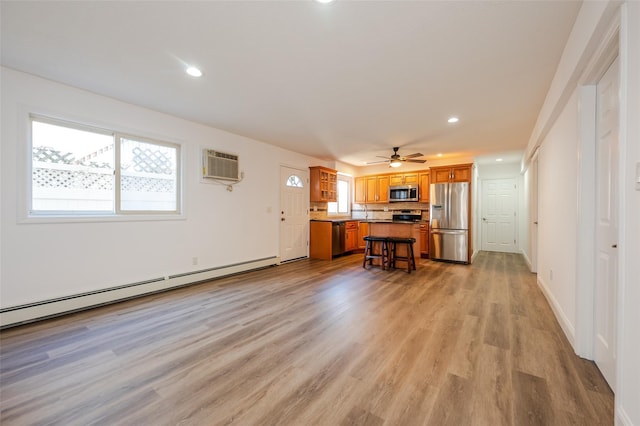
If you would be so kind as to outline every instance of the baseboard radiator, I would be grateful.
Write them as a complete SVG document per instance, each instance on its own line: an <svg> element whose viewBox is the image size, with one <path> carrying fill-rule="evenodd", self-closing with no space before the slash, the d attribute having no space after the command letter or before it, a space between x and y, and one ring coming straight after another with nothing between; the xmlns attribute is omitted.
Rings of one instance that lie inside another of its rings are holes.
<svg viewBox="0 0 640 426"><path fill-rule="evenodd" d="M151 279L140 282L84 293L17 306L0 309L0 329L66 314L113 303L155 293L208 281L213 279L281 264L279 256L266 258L185 273Z"/></svg>

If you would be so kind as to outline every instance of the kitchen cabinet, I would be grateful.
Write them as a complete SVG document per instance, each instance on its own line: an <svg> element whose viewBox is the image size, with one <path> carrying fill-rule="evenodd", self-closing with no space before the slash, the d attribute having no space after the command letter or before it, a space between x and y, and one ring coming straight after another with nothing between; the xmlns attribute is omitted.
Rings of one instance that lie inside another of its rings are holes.
<svg viewBox="0 0 640 426"><path fill-rule="evenodd" d="M389 175L383 175L379 176L370 176L366 177L366 198L365 202L370 203L384 203L388 202L389 182Z"/></svg>
<svg viewBox="0 0 640 426"><path fill-rule="evenodd" d="M366 203L366 177L356 177L354 180L354 202L362 204L362 203Z"/></svg>
<svg viewBox="0 0 640 426"><path fill-rule="evenodd" d="M337 202L337 171L335 170L320 166L313 167L310 167L310 202Z"/></svg>
<svg viewBox="0 0 640 426"><path fill-rule="evenodd" d="M369 235L369 224L365 222L359 222L358 225L358 248L364 250L366 246L366 241L365 243L364 237Z"/></svg>
<svg viewBox="0 0 640 426"><path fill-rule="evenodd" d="M370 176L360 177L354 179L354 203L379 203L388 202L389 180L389 175L381 175L379 176L374 175Z"/></svg>
<svg viewBox="0 0 640 426"><path fill-rule="evenodd" d="M358 249L358 221L346 221L345 244L345 251L352 251Z"/></svg>
<svg viewBox="0 0 640 426"><path fill-rule="evenodd" d="M430 178L432 183L461 182L471 182L472 174L472 164L460 164L462 165L457 165L441 167L430 167Z"/></svg>
<svg viewBox="0 0 640 426"><path fill-rule="evenodd" d="M332 259L332 223L329 221L310 221L309 257L317 259L330 260Z"/></svg>
<svg viewBox="0 0 640 426"><path fill-rule="evenodd" d="M430 182L430 172L420 172L419 175L419 202L429 202Z"/></svg>
<svg viewBox="0 0 640 426"><path fill-rule="evenodd" d="M429 225L425 223L420 225L420 258L428 258L429 246Z"/></svg>
<svg viewBox="0 0 640 426"><path fill-rule="evenodd" d="M419 184L419 174L416 172L412 173L396 174L390 175L390 180L389 184L392 186L399 185L412 185Z"/></svg>

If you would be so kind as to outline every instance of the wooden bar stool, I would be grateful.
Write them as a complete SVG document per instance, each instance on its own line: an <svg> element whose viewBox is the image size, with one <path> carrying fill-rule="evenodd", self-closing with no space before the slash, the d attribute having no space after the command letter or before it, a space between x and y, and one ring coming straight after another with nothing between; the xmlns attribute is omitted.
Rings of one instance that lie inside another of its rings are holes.
<svg viewBox="0 0 640 426"><path fill-rule="evenodd" d="M387 237L387 238L390 249L389 270L390 269L395 267L396 260L405 261L407 264L407 272L411 273L411 269L416 270L416 265L414 253L413 246L417 239L414 238ZM398 256L396 250L398 245L406 245L406 256Z"/></svg>
<svg viewBox="0 0 640 426"><path fill-rule="evenodd" d="M369 236L365 236L364 239L366 243L364 254L363 266L366 270L366 264L368 260L370 266L372 266L372 259L380 259L382 268L384 271L386 268L386 266L389 261L389 250L388 239L385 237ZM375 251L375 243L380 243L380 250L377 254Z"/></svg>

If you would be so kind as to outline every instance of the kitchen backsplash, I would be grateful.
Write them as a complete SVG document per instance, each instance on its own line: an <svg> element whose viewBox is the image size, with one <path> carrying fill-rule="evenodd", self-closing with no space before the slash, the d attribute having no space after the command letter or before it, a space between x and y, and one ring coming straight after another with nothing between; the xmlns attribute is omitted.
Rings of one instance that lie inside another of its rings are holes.
<svg viewBox="0 0 640 426"><path fill-rule="evenodd" d="M422 219L426 221L429 220L429 203L405 202L397 202L386 204L352 204L351 209L351 218L361 220L373 219L374 220L388 220L392 219L393 210L421 210L422 214ZM310 219L328 219L327 203L313 202L310 205ZM340 217L331 215L331 217Z"/></svg>

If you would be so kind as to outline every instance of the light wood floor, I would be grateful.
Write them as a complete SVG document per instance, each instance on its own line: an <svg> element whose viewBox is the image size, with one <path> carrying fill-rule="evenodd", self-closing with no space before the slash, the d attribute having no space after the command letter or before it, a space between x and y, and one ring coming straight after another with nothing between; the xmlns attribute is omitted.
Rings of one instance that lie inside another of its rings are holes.
<svg viewBox="0 0 640 426"><path fill-rule="evenodd" d="M329 261L304 260L8 330L1 331L1 425L59 424L152 425L349 425L602 425L613 424L613 396L594 364L575 356L520 255L482 252L471 267L422 260L417 272L363 270L361 253Z"/></svg>

